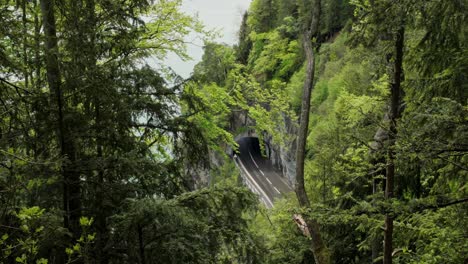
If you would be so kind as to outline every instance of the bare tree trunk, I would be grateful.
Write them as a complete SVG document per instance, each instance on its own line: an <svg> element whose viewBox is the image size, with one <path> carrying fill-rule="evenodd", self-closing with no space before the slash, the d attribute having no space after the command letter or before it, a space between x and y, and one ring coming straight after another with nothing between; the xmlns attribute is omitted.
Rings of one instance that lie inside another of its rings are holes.
<svg viewBox="0 0 468 264"><path fill-rule="evenodd" d="M307 66L306 77L303 90L301 111L300 118L300 124L297 141L296 160L296 184L295 189L297 197L301 206L306 207L310 207L310 203L306 191L305 192L304 177L305 151L308 130L310 103L310 99L313 86L312 81L314 77L314 56L310 41L310 34L304 33L304 49L306 53Z"/></svg>
<svg viewBox="0 0 468 264"><path fill-rule="evenodd" d="M296 184L295 189L297 198L301 207L310 207L310 202L305 188L304 179L304 170L306 143L308 132L310 105L311 94L314 86L315 60L314 48L311 41L313 37L317 35L319 26L321 0L315 0L312 9L312 16L309 28L305 29L303 35L303 45L306 57L307 68L306 69L306 76L304 84L300 117L300 127L298 132L296 156ZM318 264L326 264L331 263L329 251L322 239L320 232L320 226L316 220L307 218L305 220L311 239L311 249L314 255L315 262Z"/></svg>
<svg viewBox="0 0 468 264"><path fill-rule="evenodd" d="M399 111L401 92L401 85L403 70L403 59L404 37L405 30L402 26L397 33L395 43L395 57L393 69L393 79L391 85L390 120L389 146L388 153L386 173L386 182L385 197L388 201L394 197L395 165L395 147L397 132L397 120L400 115ZM393 248L392 244L393 240L393 215L388 213L385 217L384 242L384 253L383 264L392 264L392 254Z"/></svg>
<svg viewBox="0 0 468 264"><path fill-rule="evenodd" d="M80 180L78 171L73 167L76 163L76 154L74 145L68 127L64 118L64 102L61 84L61 75L58 58L59 53L58 49L56 29L56 24L54 12L54 0L40 0L45 38L45 47L46 61L47 79L51 96L51 106L55 107L57 128L56 132L61 154L62 160L63 194L63 205L65 213L64 220L64 227L69 229L76 240L80 237L81 230L79 222L81 215L81 199Z"/></svg>

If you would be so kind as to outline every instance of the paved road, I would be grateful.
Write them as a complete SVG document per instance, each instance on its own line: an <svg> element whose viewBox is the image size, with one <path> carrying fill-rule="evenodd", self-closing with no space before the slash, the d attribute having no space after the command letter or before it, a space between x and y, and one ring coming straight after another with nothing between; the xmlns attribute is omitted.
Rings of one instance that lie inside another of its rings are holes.
<svg viewBox="0 0 468 264"><path fill-rule="evenodd" d="M234 157L235 161L242 173L242 175L247 186L254 192L258 194L262 202L269 208L273 207L274 200L280 197L284 194L293 191L284 178L280 176L280 173L272 165L270 161L261 156L258 138L250 137L245 137L238 140L239 148L239 152Z"/></svg>

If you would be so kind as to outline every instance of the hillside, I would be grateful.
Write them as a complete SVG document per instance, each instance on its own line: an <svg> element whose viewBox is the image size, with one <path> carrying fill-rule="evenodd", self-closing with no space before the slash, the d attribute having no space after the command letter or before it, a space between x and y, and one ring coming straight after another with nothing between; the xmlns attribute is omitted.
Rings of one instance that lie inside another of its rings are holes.
<svg viewBox="0 0 468 264"><path fill-rule="evenodd" d="M83 0L76 1L21 0L0 2L0 263L315 263L319 264L338 263L466 263L468 259L468 172L467 1L388 0L253 0L240 25L237 45L215 43L213 31L203 25L198 18L181 12L182 0L135 1ZM204 37L204 55L187 80L180 77L163 63L171 53L188 60L187 37L194 33Z"/></svg>

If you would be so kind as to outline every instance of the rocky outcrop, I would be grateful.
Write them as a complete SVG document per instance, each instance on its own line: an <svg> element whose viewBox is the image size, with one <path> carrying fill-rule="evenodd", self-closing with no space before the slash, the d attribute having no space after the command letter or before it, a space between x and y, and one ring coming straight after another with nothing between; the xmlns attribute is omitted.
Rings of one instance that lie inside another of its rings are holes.
<svg viewBox="0 0 468 264"><path fill-rule="evenodd" d="M282 175L286 178L291 187L294 187L296 170L295 158L296 148L296 143L295 136L297 132L297 125L289 118L285 117L284 128L281 128L281 130L285 131L287 135L290 135L290 137L285 139L284 144L278 144L272 141L272 137L268 135L265 136L265 143L268 157L272 163L278 170L282 171Z"/></svg>
<svg viewBox="0 0 468 264"><path fill-rule="evenodd" d="M293 139L297 132L297 125L289 118L285 117L284 127L277 128L290 136L291 139L284 138L283 145L273 141L271 135L265 133L263 134L265 150L266 155L273 165L275 167L282 172L282 176L286 178L290 186L294 186L296 169L295 171L295 161L296 141ZM234 112L231 117L231 132L235 134L235 141L243 137L258 137L257 131L251 128L255 126L255 121L251 119L245 111L241 111L237 112Z"/></svg>
<svg viewBox="0 0 468 264"><path fill-rule="evenodd" d="M297 132L297 125L290 119L285 117L284 127L277 128L289 135L291 139L285 138L283 144L278 143L273 141L271 135L264 133L263 136L266 155L271 162L273 166L282 172L282 177L284 177L291 187L294 187L296 170L295 165L296 142L294 139ZM209 186L211 181L211 172L210 168L222 167L226 161L223 155L214 151L210 151L209 156L209 167L199 167L187 166L186 172L191 178L190 188L196 189ZM255 121L251 119L246 111L234 111L230 118L230 132L235 135L235 140L245 137L258 137L257 131L255 131ZM227 144L223 144L222 148L228 156L233 156L233 149Z"/></svg>

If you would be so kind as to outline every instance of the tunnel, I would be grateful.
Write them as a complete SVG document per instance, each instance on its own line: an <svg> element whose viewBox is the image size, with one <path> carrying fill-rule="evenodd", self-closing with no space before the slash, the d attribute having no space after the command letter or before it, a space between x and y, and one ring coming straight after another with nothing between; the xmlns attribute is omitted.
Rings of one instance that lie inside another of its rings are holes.
<svg viewBox="0 0 468 264"><path fill-rule="evenodd" d="M238 150L233 154L233 158L241 172L241 176L243 177L243 181L254 193L258 194L260 199L267 207L272 208L275 200L281 197L285 194L292 191L292 189L281 175L281 172L275 169L270 160L262 155L260 144L258 137L246 136L248 137L242 137L236 140L239 145Z"/></svg>

